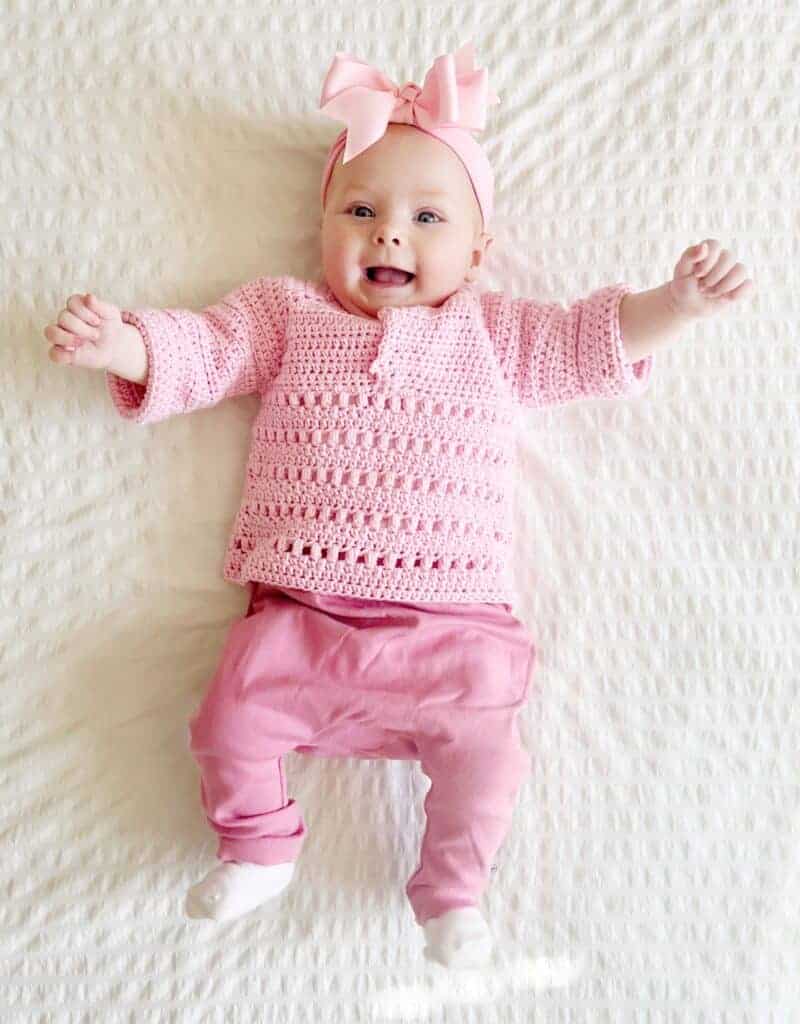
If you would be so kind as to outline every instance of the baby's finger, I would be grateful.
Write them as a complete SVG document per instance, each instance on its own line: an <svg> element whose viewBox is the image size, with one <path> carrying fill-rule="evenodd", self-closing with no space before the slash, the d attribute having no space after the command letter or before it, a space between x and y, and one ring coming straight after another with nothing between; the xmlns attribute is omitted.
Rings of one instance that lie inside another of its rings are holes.
<svg viewBox="0 0 800 1024"><path fill-rule="evenodd" d="M46 327L43 332L45 338L53 345L63 348L75 348L85 344L84 340L71 332L64 329L55 324L51 324Z"/></svg>
<svg viewBox="0 0 800 1024"><path fill-rule="evenodd" d="M733 255L728 250L724 249L719 254L717 260L708 270L704 275L700 277L698 282L701 288L708 292L712 290L714 286L720 284L725 276L735 267Z"/></svg>
<svg viewBox="0 0 800 1024"><path fill-rule="evenodd" d="M698 265L696 264L693 269L693 273L699 278L705 275L716 265L721 248L720 242L714 238L707 238L700 244L705 246L706 252L703 261Z"/></svg>
<svg viewBox="0 0 800 1024"><path fill-rule="evenodd" d="M60 315L57 322L62 327L78 337L90 340L94 340L99 336L99 332L97 328L87 323L74 313L64 309Z"/></svg>
<svg viewBox="0 0 800 1024"><path fill-rule="evenodd" d="M58 363L75 363L75 350L71 348L54 345L48 350L48 356L51 361Z"/></svg>
<svg viewBox="0 0 800 1024"><path fill-rule="evenodd" d="M118 311L117 307L100 299L93 293L87 293L85 300L88 308L95 313L98 317L103 318L116 315Z"/></svg>
<svg viewBox="0 0 800 1024"><path fill-rule="evenodd" d="M696 268L699 262L707 255L708 247L706 241L685 250L675 267L674 272L675 278L681 278L688 277L697 272Z"/></svg>
<svg viewBox="0 0 800 1024"><path fill-rule="evenodd" d="M747 279L730 292L725 295L724 298L729 301L738 299L747 296L751 296L755 289L755 284L751 279Z"/></svg>
<svg viewBox="0 0 800 1024"><path fill-rule="evenodd" d="M72 295L66 304L66 308L85 322L96 326L100 326L102 321L96 312L92 311L87 305L85 301L85 296Z"/></svg>
<svg viewBox="0 0 800 1024"><path fill-rule="evenodd" d="M731 291L745 280L746 272L741 263L736 263L728 273L723 276L715 285L713 284L706 288L706 294L712 296L722 295Z"/></svg>
<svg viewBox="0 0 800 1024"><path fill-rule="evenodd" d="M68 345L55 344L50 348L48 355L51 361L62 364L66 364L82 368L98 369L103 362L104 358L90 342L73 337Z"/></svg>

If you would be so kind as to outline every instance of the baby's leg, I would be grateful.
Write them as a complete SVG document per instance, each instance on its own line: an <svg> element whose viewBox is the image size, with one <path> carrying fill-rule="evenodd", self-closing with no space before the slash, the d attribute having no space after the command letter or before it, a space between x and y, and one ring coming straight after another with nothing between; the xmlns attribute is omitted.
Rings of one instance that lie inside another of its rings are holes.
<svg viewBox="0 0 800 1024"><path fill-rule="evenodd" d="M448 964L466 966L483 961L491 948L491 933L477 906L489 881L493 859L509 830L518 788L530 769L531 759L519 740L515 708L461 708L445 705L440 714L429 708L420 713L417 725L421 732L415 736L423 772L432 780L425 799L426 825L418 868L405 887L417 921L424 928L427 940L426 957Z"/></svg>
<svg viewBox="0 0 800 1024"><path fill-rule="evenodd" d="M217 855L222 862L188 892L184 909L189 917L230 920L274 898L289 885L306 833L304 821L295 800L288 798L282 753L292 748L303 734L284 736L280 723L286 719L278 711L264 720L263 710L245 702L215 699L213 690L190 724L190 748L201 770L200 792L208 823L219 836Z"/></svg>
<svg viewBox="0 0 800 1024"><path fill-rule="evenodd" d="M203 701L189 724L189 747L201 771L200 795L208 822L219 838L217 855L221 863L187 893L186 913L226 921L278 895L289 883L307 831L299 808L287 792L283 755L311 743L316 732L326 724L324 704L304 687L309 673L302 656L307 646L295 635L301 626L296 603L270 587L255 587L246 617L231 624L215 675Z"/></svg>
<svg viewBox="0 0 800 1024"><path fill-rule="evenodd" d="M200 794L208 823L219 837L217 855L220 860L269 865L297 860L306 834L305 824L297 802L288 796L282 755L255 758L213 753L205 748L198 732L193 732L191 749L201 771ZM263 742L265 749L274 742L265 738Z"/></svg>
<svg viewBox="0 0 800 1024"><path fill-rule="evenodd" d="M219 834L218 857L222 862L187 893L185 908L188 917L229 920L251 910L278 895L290 883L306 831L302 816L295 801L287 798L282 756L257 760L209 754L197 730L192 734L192 750L201 768L201 798L209 824Z"/></svg>

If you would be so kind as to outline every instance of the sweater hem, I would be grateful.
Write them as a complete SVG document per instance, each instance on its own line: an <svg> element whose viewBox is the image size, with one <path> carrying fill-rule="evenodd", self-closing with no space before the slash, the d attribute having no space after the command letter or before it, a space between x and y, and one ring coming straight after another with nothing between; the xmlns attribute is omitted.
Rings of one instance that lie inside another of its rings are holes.
<svg viewBox="0 0 800 1024"><path fill-rule="evenodd" d="M401 570L393 570L391 586L381 573L367 567L348 567L348 578L328 572L314 572L311 566L299 567L246 559L240 561L234 558L227 561L223 570L223 577L230 582L246 588L251 582L257 582L349 597L375 600L456 603L492 603L507 604L515 609L518 597L515 587L485 577L473 586L452 584L446 581L432 586L429 581L415 580L410 572L405 577Z"/></svg>

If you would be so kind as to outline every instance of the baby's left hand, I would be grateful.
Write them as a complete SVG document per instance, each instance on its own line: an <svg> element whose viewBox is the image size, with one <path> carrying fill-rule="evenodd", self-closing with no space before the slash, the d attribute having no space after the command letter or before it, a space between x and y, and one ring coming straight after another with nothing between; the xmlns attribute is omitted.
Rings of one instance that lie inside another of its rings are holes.
<svg viewBox="0 0 800 1024"><path fill-rule="evenodd" d="M702 242L685 250L675 267L673 279L668 284L668 291L675 311L681 315L703 317L719 313L741 298L751 295L755 288L754 282L747 277L743 264L736 262L729 251L720 247L720 243L715 239L707 239Z"/></svg>

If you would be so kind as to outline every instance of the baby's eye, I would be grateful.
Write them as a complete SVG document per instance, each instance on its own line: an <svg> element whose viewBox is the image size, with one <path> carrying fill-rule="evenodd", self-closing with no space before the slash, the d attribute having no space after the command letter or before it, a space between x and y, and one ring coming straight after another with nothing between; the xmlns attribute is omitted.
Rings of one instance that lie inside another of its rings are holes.
<svg viewBox="0 0 800 1024"><path fill-rule="evenodd" d="M353 213L354 215L359 216L356 211L364 209L371 212L369 207L364 204L356 204L350 208L349 212ZM440 220L438 214L431 210L424 210L420 212L420 217L426 214L428 214L437 219L434 221L423 221L423 223L434 223ZM359 219L363 219L360 216Z"/></svg>

